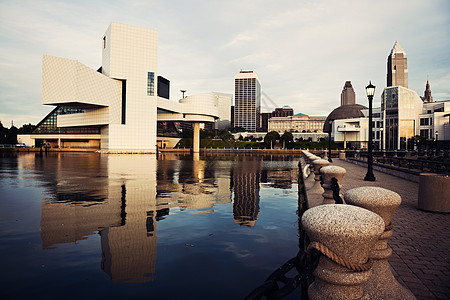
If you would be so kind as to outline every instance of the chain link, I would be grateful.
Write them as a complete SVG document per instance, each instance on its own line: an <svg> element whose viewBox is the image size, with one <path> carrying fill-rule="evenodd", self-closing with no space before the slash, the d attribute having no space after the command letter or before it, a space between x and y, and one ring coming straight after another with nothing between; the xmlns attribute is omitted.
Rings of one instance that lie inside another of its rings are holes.
<svg viewBox="0 0 450 300"><path fill-rule="evenodd" d="M264 283L255 289L244 298L245 300L262 299L262 297L266 297L268 299L279 299L288 295L304 282L310 276L317 266L319 262L320 254L316 249L312 248L307 251L299 250L297 256L289 260L282 266L276 270L266 279ZM296 268L298 275L291 277L287 277L286 274L294 268ZM278 284L284 284L280 287Z"/></svg>

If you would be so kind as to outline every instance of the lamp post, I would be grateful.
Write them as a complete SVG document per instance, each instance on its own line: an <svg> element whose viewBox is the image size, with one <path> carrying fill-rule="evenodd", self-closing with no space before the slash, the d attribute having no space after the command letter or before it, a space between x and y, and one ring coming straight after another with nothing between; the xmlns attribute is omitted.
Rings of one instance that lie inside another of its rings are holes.
<svg viewBox="0 0 450 300"><path fill-rule="evenodd" d="M332 162L331 155L331 141L332 125L333 121L331 120L328 121L329 125L329 143L328 160L330 162Z"/></svg>
<svg viewBox="0 0 450 300"><path fill-rule="evenodd" d="M369 102L369 133L368 154L368 168L367 173L364 179L366 181L376 181L375 177L373 173L373 163L372 142L372 133L373 129L372 122L372 103L375 90L375 86L371 84L371 82L370 81L368 86L366 86L366 92Z"/></svg>
<svg viewBox="0 0 450 300"><path fill-rule="evenodd" d="M379 150L383 151L384 150L383 147L383 133L384 129L382 126L380 129L380 141L381 149Z"/></svg>
<svg viewBox="0 0 450 300"><path fill-rule="evenodd" d="M436 155L439 155L439 148L438 135L438 131L435 132L436 142Z"/></svg>

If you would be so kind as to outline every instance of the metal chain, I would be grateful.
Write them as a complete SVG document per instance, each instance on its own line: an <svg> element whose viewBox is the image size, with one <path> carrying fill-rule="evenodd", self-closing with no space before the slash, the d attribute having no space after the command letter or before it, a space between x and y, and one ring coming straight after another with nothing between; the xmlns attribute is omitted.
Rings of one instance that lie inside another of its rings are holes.
<svg viewBox="0 0 450 300"><path fill-rule="evenodd" d="M282 266L275 271L266 279L264 283L255 289L244 298L245 300L262 299L262 297L266 297L268 299L279 299L285 297L297 288L304 281L310 276L317 266L320 258L320 252L313 248L306 251L299 250L297 256L289 260ZM291 278L285 275L294 268L296 268L298 275ZM280 288L279 284L284 284Z"/></svg>
<svg viewBox="0 0 450 300"><path fill-rule="evenodd" d="M343 202L342 197L341 199L339 192L340 194L340 188L338 182L338 181L334 176L331 180L331 188L333 192L333 199L335 200L336 204L343 204Z"/></svg>

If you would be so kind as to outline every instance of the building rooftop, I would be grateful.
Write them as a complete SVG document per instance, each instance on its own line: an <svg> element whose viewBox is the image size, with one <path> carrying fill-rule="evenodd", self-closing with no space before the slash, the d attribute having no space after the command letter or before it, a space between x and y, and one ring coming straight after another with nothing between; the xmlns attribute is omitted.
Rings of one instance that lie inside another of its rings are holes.
<svg viewBox="0 0 450 300"><path fill-rule="evenodd" d="M392 55L394 53L402 53L406 58L406 53L403 48L402 48L398 42L399 41L396 41L392 49L390 54Z"/></svg>
<svg viewBox="0 0 450 300"><path fill-rule="evenodd" d="M366 109L368 108L364 106L359 104L352 104L350 105L344 105L340 106L332 111L327 117L327 118L324 124L323 131L328 133L330 130L329 120L330 121L341 119L356 118L360 117L364 117L364 115L361 110Z"/></svg>

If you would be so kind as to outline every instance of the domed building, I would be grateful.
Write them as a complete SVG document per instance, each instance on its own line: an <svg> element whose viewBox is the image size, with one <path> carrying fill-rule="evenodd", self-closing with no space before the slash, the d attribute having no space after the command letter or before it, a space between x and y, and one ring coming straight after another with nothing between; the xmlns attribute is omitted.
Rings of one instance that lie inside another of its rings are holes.
<svg viewBox="0 0 450 300"><path fill-rule="evenodd" d="M329 133L330 131L330 121L338 120L343 119L357 118L364 117L364 115L361 110L365 109L369 109L368 108L362 105L358 104L348 104L350 105L346 105L340 106L333 110L327 117L324 124L323 131L324 132Z"/></svg>
<svg viewBox="0 0 450 300"><path fill-rule="evenodd" d="M368 121L367 117L363 112L363 110L367 110L367 107L363 105L355 103L355 93L351 84L351 81L346 81L341 96L341 105L333 110L327 117L324 123L323 131L330 134L335 143L343 142L344 149L348 147L346 146L361 148L365 147L367 140L367 136L366 127L368 127ZM346 145L348 141L350 145Z"/></svg>

